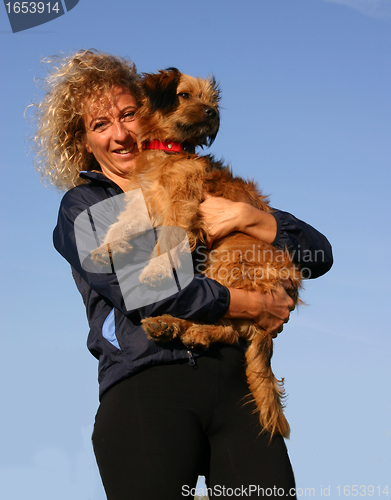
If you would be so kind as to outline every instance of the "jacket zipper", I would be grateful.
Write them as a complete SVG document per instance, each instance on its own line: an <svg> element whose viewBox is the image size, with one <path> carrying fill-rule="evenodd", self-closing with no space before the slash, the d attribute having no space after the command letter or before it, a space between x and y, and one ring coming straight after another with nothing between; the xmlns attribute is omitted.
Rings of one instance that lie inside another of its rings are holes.
<svg viewBox="0 0 391 500"><path fill-rule="evenodd" d="M189 349L187 352L189 360L189 365L194 367L196 365L194 357L191 351Z"/></svg>

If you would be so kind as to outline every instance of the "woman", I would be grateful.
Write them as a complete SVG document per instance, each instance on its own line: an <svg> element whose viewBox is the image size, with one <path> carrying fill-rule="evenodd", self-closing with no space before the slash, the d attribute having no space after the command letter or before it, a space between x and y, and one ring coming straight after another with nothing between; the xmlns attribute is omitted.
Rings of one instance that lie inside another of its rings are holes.
<svg viewBox="0 0 391 500"><path fill-rule="evenodd" d="M47 82L46 96L38 106L38 128L36 136L38 167L44 177L60 189L70 189L62 200L54 236L54 246L71 265L74 279L85 303L90 327L87 346L99 362L100 406L96 416L93 438L94 450L108 500L169 498L178 499L190 495L199 475L205 475L210 494L226 498L235 496L261 496L259 489L263 489L268 497L295 496L293 474L284 441L279 435L271 437L262 432L251 404L244 405L243 400L248 394L244 370L244 351L238 346L215 345L206 352L190 351L177 340L161 346L147 339L140 325L141 319L165 313L189 319L212 323L223 317L250 317L273 336L282 331L294 304L282 286L270 295L226 288L214 281L197 275L189 285L173 296L135 310L127 311L115 274L91 273L83 269L79 259L75 237L74 222L77 216L94 205L122 193L127 177L134 167L138 152L136 140L138 127L135 116L140 100L139 79L132 62L93 51L81 51L55 63ZM271 215L244 204L216 198L207 198L200 208L210 231L210 242L235 230L245 232L280 247L288 247L295 256L306 255L306 276L314 278L327 272L332 264L331 248L326 238L310 226L288 214L277 210ZM321 254L323 259L314 259Z"/></svg>

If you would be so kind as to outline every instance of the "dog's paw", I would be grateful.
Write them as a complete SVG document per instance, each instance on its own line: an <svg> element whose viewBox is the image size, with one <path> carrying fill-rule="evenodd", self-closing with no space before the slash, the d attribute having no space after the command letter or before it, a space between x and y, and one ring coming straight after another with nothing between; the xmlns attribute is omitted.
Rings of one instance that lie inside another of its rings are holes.
<svg viewBox="0 0 391 500"><path fill-rule="evenodd" d="M97 252L97 254L102 254L104 253L109 256L111 254L112 257L116 255L120 255L128 253L133 249L133 245L128 241L121 239L108 244L104 244L99 247L92 253Z"/></svg>
<svg viewBox="0 0 391 500"><path fill-rule="evenodd" d="M142 326L148 337L153 340L163 342L167 342L172 340L178 335L179 329L177 325L173 324L168 324L164 321L157 318L147 318L142 320Z"/></svg>
<svg viewBox="0 0 391 500"><path fill-rule="evenodd" d="M184 345L191 348L196 347L201 347L207 349L210 345L211 341L205 333L204 329L198 325L193 325L193 326L186 331L186 332L181 335L181 340Z"/></svg>
<svg viewBox="0 0 391 500"><path fill-rule="evenodd" d="M103 266L112 264L111 263L111 258L110 253L108 247L108 245L104 244L102 245L91 252L91 258L93 262L97 265L103 265Z"/></svg>
<svg viewBox="0 0 391 500"><path fill-rule="evenodd" d="M159 262L157 258L151 260L141 273L138 280L149 288L155 288L161 285L166 281L168 282L172 280L173 278L171 265L165 261L161 262Z"/></svg>
<svg viewBox="0 0 391 500"><path fill-rule="evenodd" d="M112 243L104 244L97 248L91 252L91 259L95 264L104 266L113 264L113 259L120 256L125 255L131 251L133 247L128 241L124 240L117 240Z"/></svg>
<svg viewBox="0 0 391 500"><path fill-rule="evenodd" d="M120 239L112 242L107 245L109 248L112 256L125 254L130 252L133 248L133 245L128 241L124 239Z"/></svg>

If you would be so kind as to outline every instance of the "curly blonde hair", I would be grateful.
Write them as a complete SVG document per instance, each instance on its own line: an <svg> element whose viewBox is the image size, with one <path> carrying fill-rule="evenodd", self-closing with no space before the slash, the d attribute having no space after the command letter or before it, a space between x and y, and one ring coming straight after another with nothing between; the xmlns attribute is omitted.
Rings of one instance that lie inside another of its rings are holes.
<svg viewBox="0 0 391 500"><path fill-rule="evenodd" d="M127 88L139 104L141 97L139 78L135 65L131 61L94 50L83 50L62 58L55 56L42 60L50 65L47 78L43 82L43 87L46 92L44 99L36 105L37 129L33 139L35 156L35 167L40 173L42 179L62 190L66 190L83 182L78 173L83 170L91 170L99 167L92 154L87 152L84 143L85 130L83 116L86 110L86 105L100 100L103 106L104 95L115 86L121 86Z"/></svg>

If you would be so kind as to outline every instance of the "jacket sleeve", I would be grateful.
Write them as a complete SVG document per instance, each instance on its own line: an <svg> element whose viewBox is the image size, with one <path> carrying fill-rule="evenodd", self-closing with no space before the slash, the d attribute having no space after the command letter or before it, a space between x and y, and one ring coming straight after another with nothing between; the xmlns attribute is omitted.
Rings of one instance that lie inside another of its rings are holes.
<svg viewBox="0 0 391 500"><path fill-rule="evenodd" d="M53 234L53 240L56 250L66 259L91 289L114 307L118 309L136 323L145 317L161 315L165 313L178 317L212 323L223 317L229 305L230 295L228 289L220 284L201 275L196 275L189 285L173 295L167 298L135 310L129 311L125 305L117 278L115 273L92 273L87 271L82 267L78 253L74 225L74 221L79 214L93 205L90 194L85 196L82 189L76 188L65 194L61 203L56 227ZM98 198L95 202L102 201Z"/></svg>
<svg viewBox="0 0 391 500"><path fill-rule="evenodd" d="M277 222L277 234L273 245L279 248L287 248L295 264L299 265L304 278L311 279L319 277L329 271L333 263L332 247L326 237L310 225L298 219L292 215L286 212L274 209L273 214Z"/></svg>

